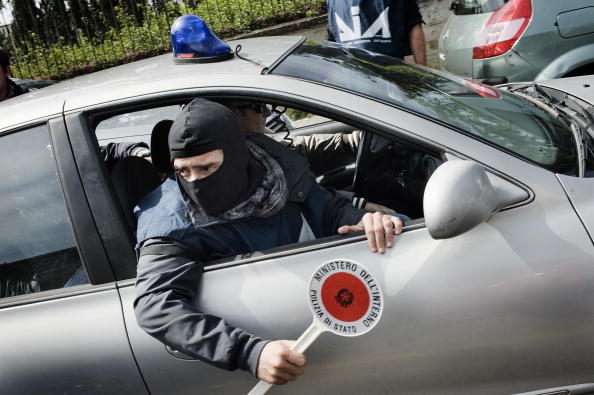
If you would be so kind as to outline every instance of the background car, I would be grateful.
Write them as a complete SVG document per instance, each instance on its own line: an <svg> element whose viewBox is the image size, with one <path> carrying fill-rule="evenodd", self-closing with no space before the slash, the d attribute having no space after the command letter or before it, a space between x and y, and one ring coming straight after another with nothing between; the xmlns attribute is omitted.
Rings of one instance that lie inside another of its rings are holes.
<svg viewBox="0 0 594 395"><path fill-rule="evenodd" d="M335 259L349 259L369 267L384 291L384 316L370 334L352 339L323 335L309 348L307 372L294 383L272 389L271 393L377 394L394 393L454 394L550 393L556 390L583 394L594 393L594 333L594 223L591 103L594 88L578 79L493 88L446 73L407 64L360 49L292 37L269 37L231 42L242 46L242 56L216 63L175 64L170 54L143 60L64 82L18 97L0 107L0 351L0 394L112 393L117 394L218 394L247 393L258 380L245 372L228 372L194 359L153 339L137 325L133 310L136 263L132 209L139 190L157 171L147 162L141 171L108 174L98 147L112 141L150 141L156 123L175 116L182 105L197 97L268 103L324 117L324 122L292 130L290 135L362 131L364 135L354 162L317 178L326 186L353 192L413 217L385 255L371 254L364 235L335 236L206 263L197 306L265 339L295 339L312 323L305 290L311 274L322 263Z"/></svg>
<svg viewBox="0 0 594 395"><path fill-rule="evenodd" d="M18 85L33 90L43 88L52 85L56 83L57 82L53 80L35 79L26 79L10 78Z"/></svg>
<svg viewBox="0 0 594 395"><path fill-rule="evenodd" d="M577 0L551 1L547 0L454 0L451 4L452 11L441 32L438 43L439 67L456 74L489 84L498 84L507 82L541 80L573 76L594 74L594 5L591 1Z"/></svg>

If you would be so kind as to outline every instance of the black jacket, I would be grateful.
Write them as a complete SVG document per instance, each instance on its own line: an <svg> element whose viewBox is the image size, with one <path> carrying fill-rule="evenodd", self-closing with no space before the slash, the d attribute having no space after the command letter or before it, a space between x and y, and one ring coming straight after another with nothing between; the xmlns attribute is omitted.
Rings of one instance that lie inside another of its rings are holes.
<svg viewBox="0 0 594 395"><path fill-rule="evenodd" d="M12 98L29 92L28 88L17 85L14 81L9 78L7 80L7 92L6 96L4 100Z"/></svg>

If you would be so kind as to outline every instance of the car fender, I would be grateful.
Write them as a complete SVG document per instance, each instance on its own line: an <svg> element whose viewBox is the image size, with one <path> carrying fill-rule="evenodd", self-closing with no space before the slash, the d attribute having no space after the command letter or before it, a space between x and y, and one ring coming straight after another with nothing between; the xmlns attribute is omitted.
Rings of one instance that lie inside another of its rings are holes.
<svg viewBox="0 0 594 395"><path fill-rule="evenodd" d="M571 71L580 67L594 62L594 43L576 48L564 53L560 56L553 60L536 76L535 81L559 78L565 75Z"/></svg>

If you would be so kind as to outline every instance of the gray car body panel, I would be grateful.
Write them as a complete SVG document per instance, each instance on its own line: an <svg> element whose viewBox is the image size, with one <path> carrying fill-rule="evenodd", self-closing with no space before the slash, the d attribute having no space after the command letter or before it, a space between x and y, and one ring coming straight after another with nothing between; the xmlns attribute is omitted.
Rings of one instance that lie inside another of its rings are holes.
<svg viewBox="0 0 594 395"><path fill-rule="evenodd" d="M6 306L0 305L0 348L2 352L2 361L0 367L0 393L9 395L51 394L78 393L148 394L146 388L135 363L126 334L118 292L113 284L91 288L84 286L53 292L54 296L47 297L42 301L29 298Z"/></svg>
<svg viewBox="0 0 594 395"><path fill-rule="evenodd" d="M594 6L586 7L572 10L560 13L557 17L557 26L561 37L566 38L571 38L583 35L594 33L594 24L591 23L594 19Z"/></svg>
<svg viewBox="0 0 594 395"><path fill-rule="evenodd" d="M562 79L542 81L538 83L540 85L552 88L567 93L583 100L594 106L594 76L580 76L578 77L574 77Z"/></svg>
<svg viewBox="0 0 594 395"><path fill-rule="evenodd" d="M472 59L472 51L476 36L484 23L493 13L470 15L456 15L452 13L443 28L439 42L439 58L447 59L439 64L444 69L460 75L469 76L475 79L507 77L508 82L552 79L561 77L582 66L594 63L594 34L591 23L591 3L583 0L551 1L545 0L532 0L532 18L521 37L507 53L494 57L482 59ZM446 39L442 37L448 32ZM463 56L463 60L457 59Z"/></svg>
<svg viewBox="0 0 594 395"><path fill-rule="evenodd" d="M592 183L590 179L571 177L557 174L559 181L563 187L569 199L574 207L584 226L587 230L591 238L594 240L594 202L591 197L594 196L594 183Z"/></svg>

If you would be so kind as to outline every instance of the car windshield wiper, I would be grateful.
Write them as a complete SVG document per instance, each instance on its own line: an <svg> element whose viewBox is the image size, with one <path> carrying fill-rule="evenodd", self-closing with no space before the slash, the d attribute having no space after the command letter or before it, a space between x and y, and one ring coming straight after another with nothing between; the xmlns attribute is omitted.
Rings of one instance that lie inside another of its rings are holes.
<svg viewBox="0 0 594 395"><path fill-rule="evenodd" d="M587 104L583 104L579 101L560 91L548 90L534 82L527 84L522 84L500 87L538 106L556 118L562 118L569 124L575 140L576 144L578 159L578 177L584 177L586 166L586 161L588 157L594 157L594 153L592 149L592 143L594 140L594 106Z"/></svg>

